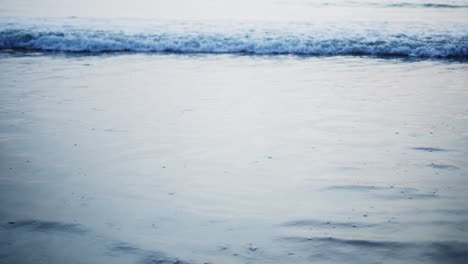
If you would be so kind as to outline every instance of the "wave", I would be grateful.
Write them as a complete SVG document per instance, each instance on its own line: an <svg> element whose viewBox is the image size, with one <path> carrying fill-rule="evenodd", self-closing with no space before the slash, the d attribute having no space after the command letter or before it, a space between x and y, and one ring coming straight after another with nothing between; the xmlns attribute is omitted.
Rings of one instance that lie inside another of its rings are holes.
<svg viewBox="0 0 468 264"><path fill-rule="evenodd" d="M328 6L344 6L353 7L366 6L386 8L432 8L453 9L468 9L468 3L451 3L429 2L424 3L418 2L385 2L363 1L345 1L343 2L312 2L308 3L309 5Z"/></svg>
<svg viewBox="0 0 468 264"><path fill-rule="evenodd" d="M434 3L412 4L414 3L400 3L401 6L405 6L416 7L437 8L468 8L468 5L464 4L466 5L461 4L461 5L452 4Z"/></svg>
<svg viewBox="0 0 468 264"><path fill-rule="evenodd" d="M21 50L84 53L111 53L120 52L153 53L214 54L286 55L325 56L348 55L389 56L431 58L468 58L468 31L422 29L410 31L394 29L390 30L381 25L373 29L353 26L346 28L329 27L317 25L302 25L292 24L279 27L251 25L232 28L220 26L201 25L195 26L190 24L177 27L172 27L165 25L157 25L148 30L137 32L102 29L97 30L95 26L82 27L62 26L29 26L9 24L5 27L0 27L0 50Z"/></svg>
<svg viewBox="0 0 468 264"><path fill-rule="evenodd" d="M381 4L375 3L375 5L380 5L386 7L400 7L419 8L436 8L457 9L464 9L468 8L468 5L464 4L455 4L435 3L417 3L403 2L399 2L397 3L389 3L387 4L383 3Z"/></svg>

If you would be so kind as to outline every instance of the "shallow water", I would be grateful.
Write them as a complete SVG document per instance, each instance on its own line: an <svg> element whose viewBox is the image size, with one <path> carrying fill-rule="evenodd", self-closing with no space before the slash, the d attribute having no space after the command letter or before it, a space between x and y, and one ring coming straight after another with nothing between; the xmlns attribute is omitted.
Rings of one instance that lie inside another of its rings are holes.
<svg viewBox="0 0 468 264"><path fill-rule="evenodd" d="M116 0L2 0L0 12L0 263L233 263L468 263L468 4L467 0L438 1L411 0L249 1L202 1Z"/></svg>
<svg viewBox="0 0 468 264"><path fill-rule="evenodd" d="M236 56L232 55L163 55L131 54L91 56L11 52L0 55L1 100L0 263L200 263L461 263L468 259L468 151L467 64L455 61L386 59L359 57Z"/></svg>

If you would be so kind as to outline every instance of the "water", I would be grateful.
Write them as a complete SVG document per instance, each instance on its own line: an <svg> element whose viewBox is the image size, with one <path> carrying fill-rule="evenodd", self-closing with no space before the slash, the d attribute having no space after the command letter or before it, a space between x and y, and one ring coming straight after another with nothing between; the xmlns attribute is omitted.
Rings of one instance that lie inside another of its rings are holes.
<svg viewBox="0 0 468 264"><path fill-rule="evenodd" d="M383 23L353 23L342 25L334 23L324 24L303 23L245 22L241 23L213 22L154 22L150 20L125 20L65 19L29 19L21 20L15 18L3 20L4 27L0 30L0 49L96 53L108 52L167 53L276 55L280 54L301 55L360 55L451 58L468 59L468 27L464 25L453 25L449 28L445 25L431 25L413 23L409 29L407 23L394 23L390 25Z"/></svg>
<svg viewBox="0 0 468 264"><path fill-rule="evenodd" d="M466 63L468 44L468 1L268 1L246 2L132 1L132 6L123 1L47 1L2 1L0 31L0 263L465 263L468 259L468 67Z"/></svg>

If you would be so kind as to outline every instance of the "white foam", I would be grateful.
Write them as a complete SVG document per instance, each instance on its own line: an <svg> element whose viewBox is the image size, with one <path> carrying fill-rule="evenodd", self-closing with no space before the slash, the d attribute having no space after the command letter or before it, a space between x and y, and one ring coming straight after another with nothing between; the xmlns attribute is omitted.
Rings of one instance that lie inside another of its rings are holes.
<svg viewBox="0 0 468 264"><path fill-rule="evenodd" d="M323 55L327 56L340 55L399 56L441 58L451 57L460 58L468 58L468 27L461 25L447 27L421 24L417 25L400 24L396 25L381 24L329 25L323 25L300 23L276 24L258 23L225 23L177 22L166 23L123 21L101 21L81 19L65 19L59 20L39 19L20 20L11 18L0 27L0 49L53 51L62 52L136 52L181 53L234 54L273 55L280 54L303 55Z"/></svg>

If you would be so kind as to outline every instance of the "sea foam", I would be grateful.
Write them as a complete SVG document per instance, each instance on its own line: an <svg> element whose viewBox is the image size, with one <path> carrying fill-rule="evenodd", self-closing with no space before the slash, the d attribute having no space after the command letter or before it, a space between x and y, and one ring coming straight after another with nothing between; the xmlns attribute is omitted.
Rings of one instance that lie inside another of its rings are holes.
<svg viewBox="0 0 468 264"><path fill-rule="evenodd" d="M343 26L300 23L278 24L270 23L203 23L199 22L139 23L120 27L111 21L105 23L80 19L46 20L28 20L19 22L11 18L0 26L0 50L32 50L39 51L95 53L112 52L212 54L232 54L275 55L279 54L321 56L348 55L393 56L431 58L468 58L468 28L462 25L446 27L426 25L412 25L408 24L390 25L384 23L378 24L360 24Z"/></svg>

